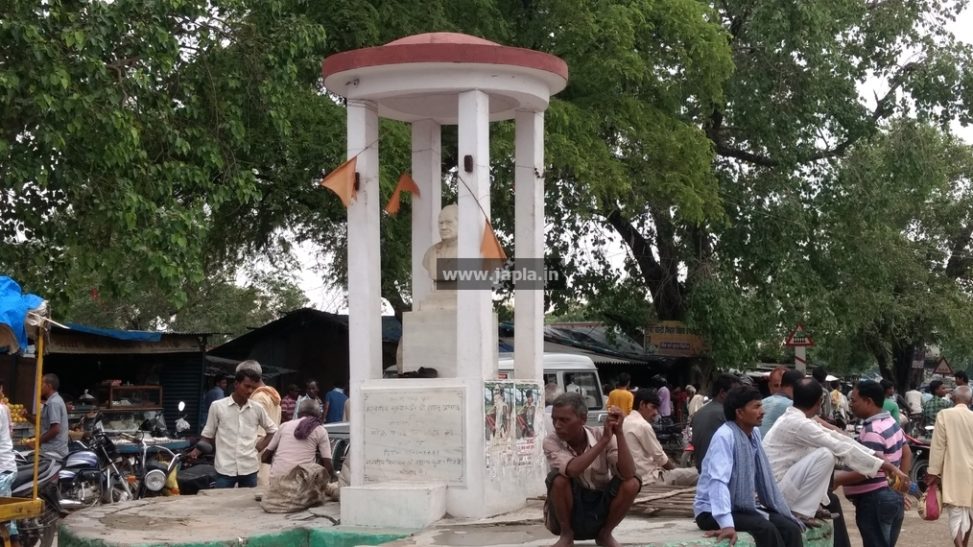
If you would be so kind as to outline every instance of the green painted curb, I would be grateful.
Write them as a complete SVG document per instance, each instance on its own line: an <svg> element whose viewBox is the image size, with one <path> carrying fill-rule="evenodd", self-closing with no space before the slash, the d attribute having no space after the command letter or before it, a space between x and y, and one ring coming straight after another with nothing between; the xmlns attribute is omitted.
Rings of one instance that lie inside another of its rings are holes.
<svg viewBox="0 0 973 547"><path fill-rule="evenodd" d="M240 542L234 540L217 542L192 542L189 538L184 542L145 543L136 547L223 547L245 545L249 547L353 547L357 545L378 545L407 537L412 534L404 531L384 530L369 530L357 528L296 528L283 532L249 537ZM116 547L120 545L99 539L84 539L72 533L68 527L60 526L58 534L58 547ZM191 533L187 530L187 537Z"/></svg>
<svg viewBox="0 0 973 547"><path fill-rule="evenodd" d="M808 528L803 535L804 539L804 547L833 547L833 524L829 521L825 521L822 525L814 528ZM708 546L727 545L726 541L717 542L711 538L699 538L690 540L681 540L672 542L660 543L650 543L641 547L701 547ZM756 543L750 534L741 531L737 536L737 541L735 545L738 547L756 547Z"/></svg>

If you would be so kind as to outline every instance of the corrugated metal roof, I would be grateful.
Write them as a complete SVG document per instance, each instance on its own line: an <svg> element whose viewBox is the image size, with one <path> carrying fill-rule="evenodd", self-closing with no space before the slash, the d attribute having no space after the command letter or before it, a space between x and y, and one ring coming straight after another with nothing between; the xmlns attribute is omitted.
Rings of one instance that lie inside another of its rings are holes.
<svg viewBox="0 0 973 547"><path fill-rule="evenodd" d="M155 354L178 353L202 353L202 345L209 333L177 333L161 332L149 337L145 331L123 331L82 326L84 328L64 328L55 326L51 330L50 341L47 347L49 353L54 354ZM121 338L120 334L126 332L137 333L128 339Z"/></svg>

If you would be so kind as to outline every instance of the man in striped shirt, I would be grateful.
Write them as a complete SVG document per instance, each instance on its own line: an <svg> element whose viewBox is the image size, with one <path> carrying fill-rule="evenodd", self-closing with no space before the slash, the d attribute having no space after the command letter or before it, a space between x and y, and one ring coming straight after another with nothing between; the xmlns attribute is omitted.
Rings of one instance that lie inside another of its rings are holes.
<svg viewBox="0 0 973 547"><path fill-rule="evenodd" d="M835 484L844 486L845 495L856 506L856 521L864 544L870 547L893 547L896 543L904 517L904 496L891 488L884 472L880 472L872 478L853 472L836 473ZM883 410L885 392L879 383L872 381L862 381L855 387L849 399L849 405L853 414L865 422L857 441L881 455L889 462L899 467L907 475L911 466L912 455L901 429L889 412Z"/></svg>

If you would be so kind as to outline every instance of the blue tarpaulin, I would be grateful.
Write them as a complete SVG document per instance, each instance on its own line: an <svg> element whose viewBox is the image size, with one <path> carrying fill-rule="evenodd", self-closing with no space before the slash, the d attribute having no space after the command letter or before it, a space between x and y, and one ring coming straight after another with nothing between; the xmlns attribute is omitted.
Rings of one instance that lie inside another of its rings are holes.
<svg viewBox="0 0 973 547"><path fill-rule="evenodd" d="M33 294L24 294L19 284L8 276L0 276L0 324L5 325L11 330L20 347L11 349L18 351L27 347L28 343L27 331L25 325L25 321L28 311L40 307L44 302L43 298Z"/></svg>
<svg viewBox="0 0 973 547"><path fill-rule="evenodd" d="M149 342L160 342L163 333L154 331L138 331L102 328L73 323L65 323L72 331L106 337L126 341Z"/></svg>

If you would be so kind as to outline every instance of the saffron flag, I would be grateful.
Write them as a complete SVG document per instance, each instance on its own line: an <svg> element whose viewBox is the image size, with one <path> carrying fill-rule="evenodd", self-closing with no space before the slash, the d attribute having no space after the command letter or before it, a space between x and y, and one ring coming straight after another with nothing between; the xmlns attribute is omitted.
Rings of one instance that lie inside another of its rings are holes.
<svg viewBox="0 0 973 547"><path fill-rule="evenodd" d="M384 210L391 215L396 215L400 209L400 196L403 191L411 193L421 197L420 191L416 183L408 173L402 173L399 179L391 197Z"/></svg>
<svg viewBox="0 0 973 547"><path fill-rule="evenodd" d="M341 200L346 209L355 197L356 193L355 186L355 176L356 172L357 156L351 158L328 174L320 183L320 186L327 188L336 194Z"/></svg>
<svg viewBox="0 0 973 547"><path fill-rule="evenodd" d="M483 231L483 235L480 249L482 258L489 259L496 259L505 261L507 257L495 234L489 221L485 221L485 225Z"/></svg>

